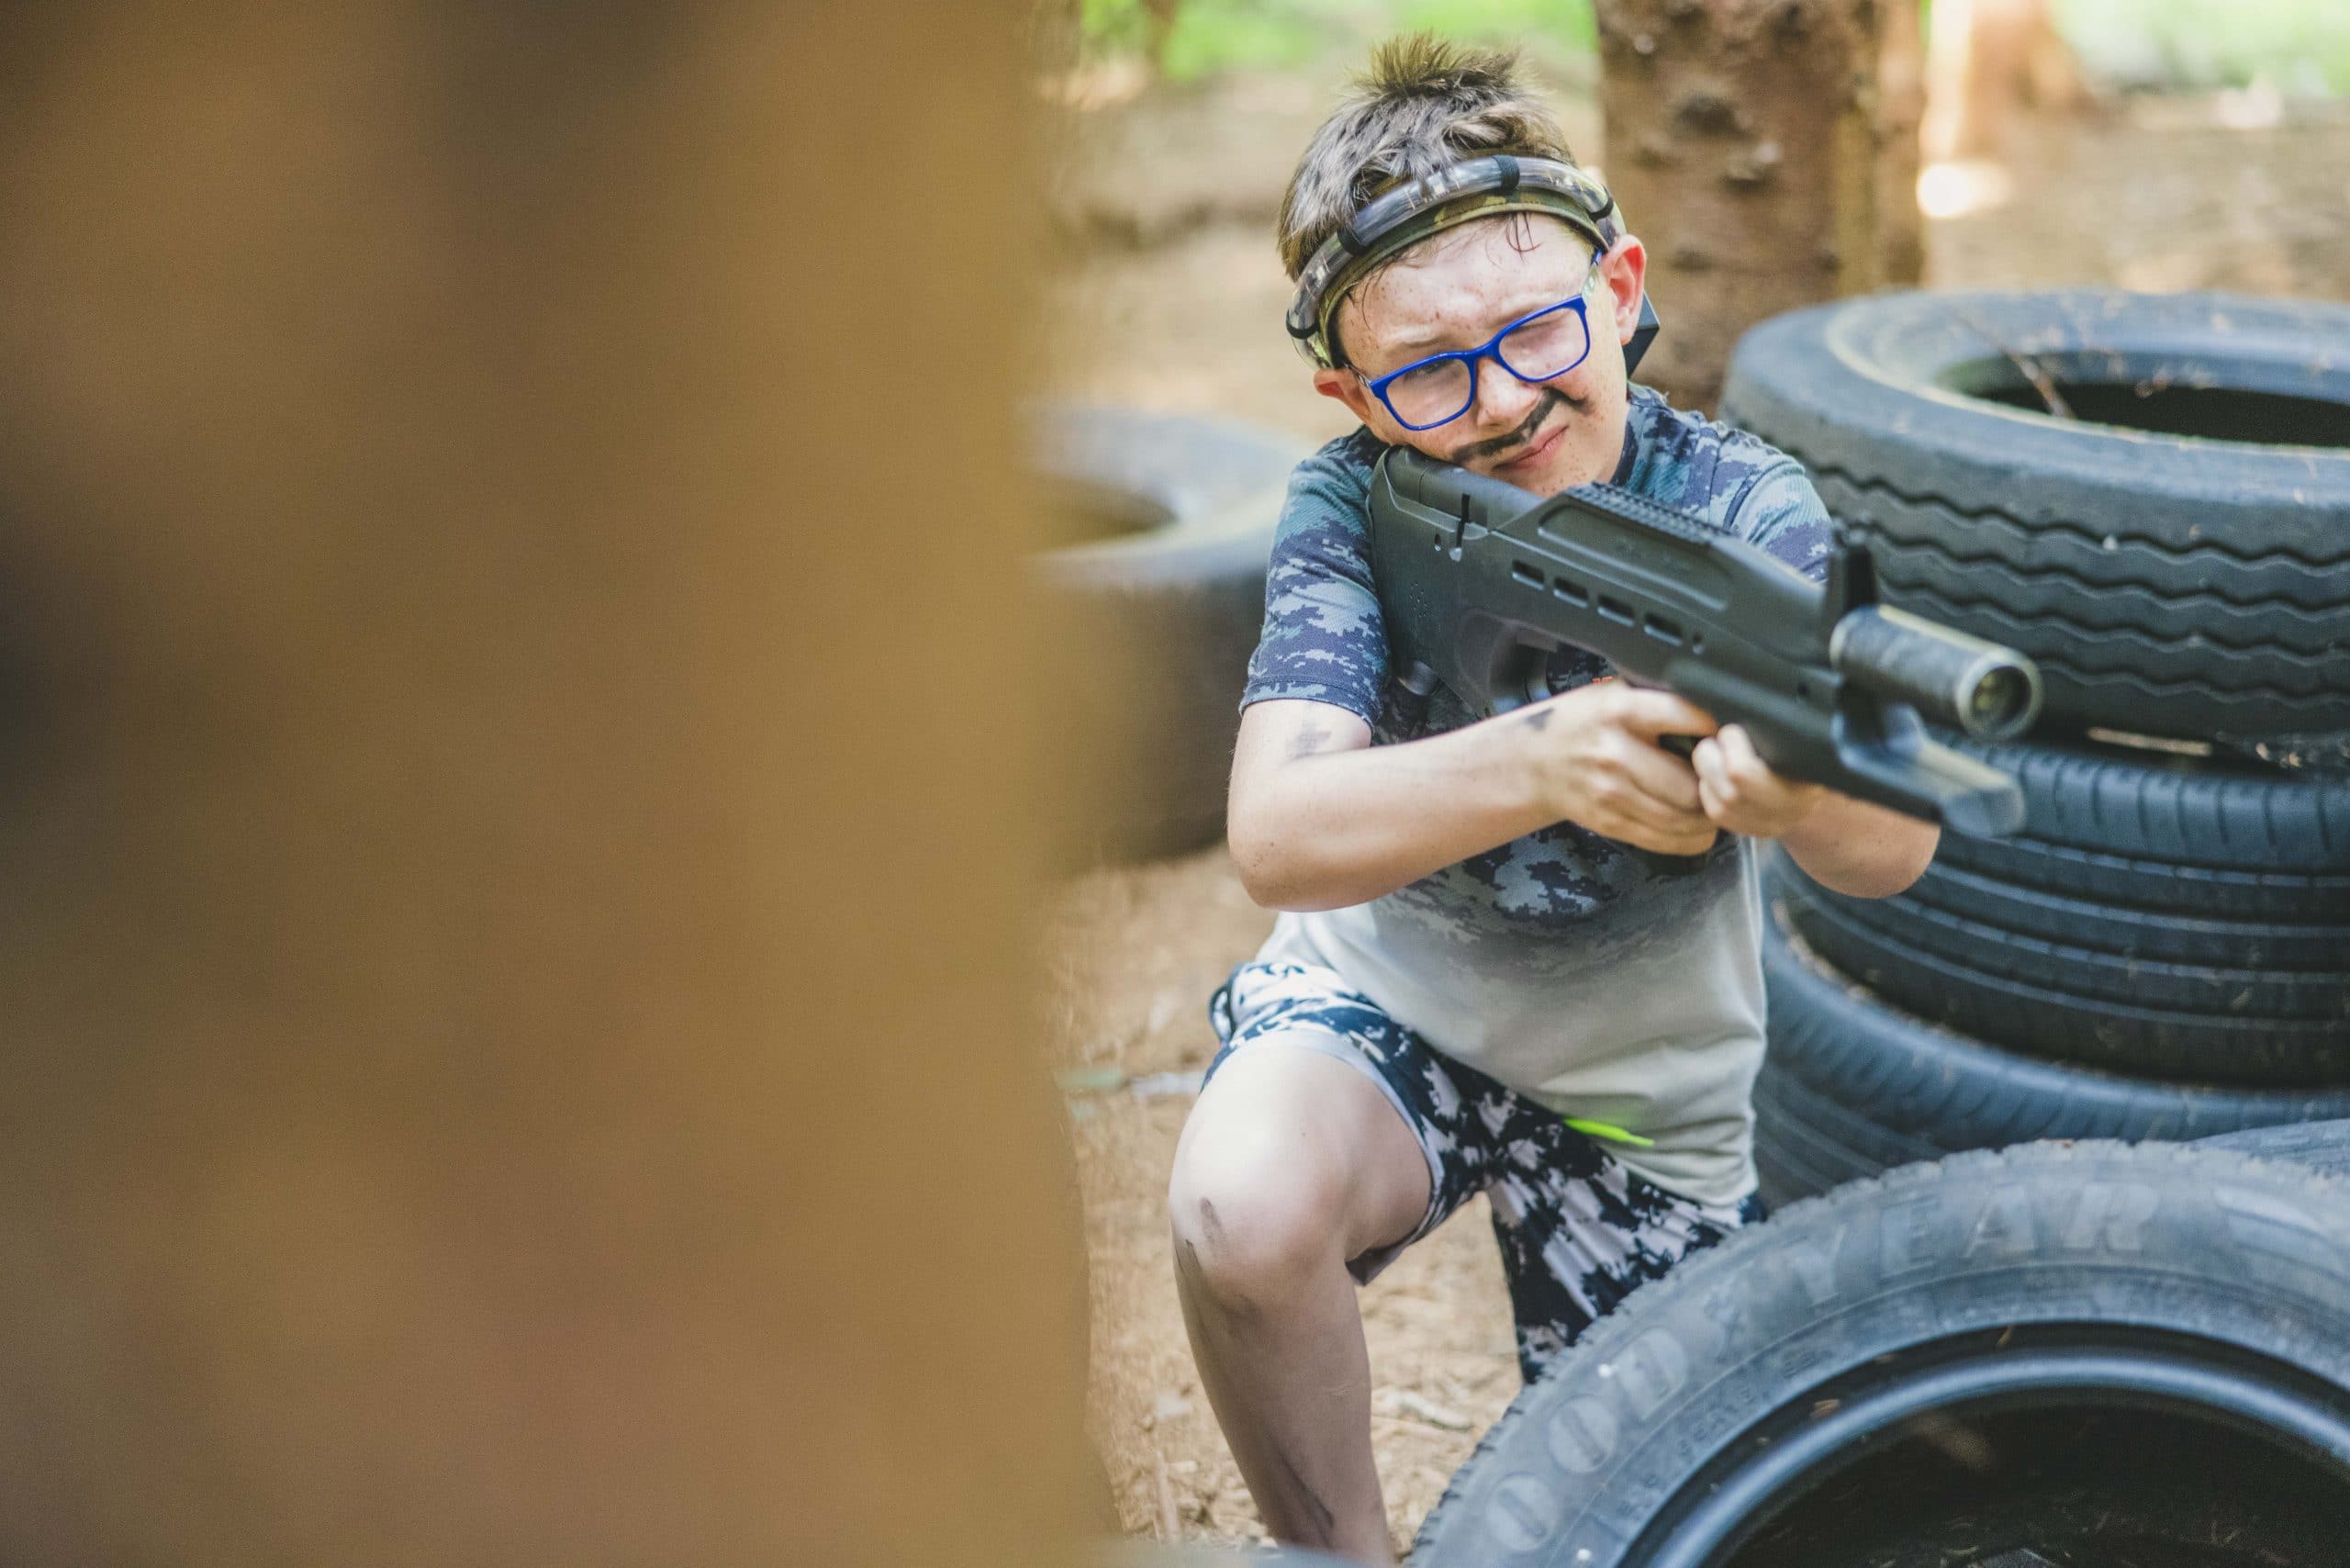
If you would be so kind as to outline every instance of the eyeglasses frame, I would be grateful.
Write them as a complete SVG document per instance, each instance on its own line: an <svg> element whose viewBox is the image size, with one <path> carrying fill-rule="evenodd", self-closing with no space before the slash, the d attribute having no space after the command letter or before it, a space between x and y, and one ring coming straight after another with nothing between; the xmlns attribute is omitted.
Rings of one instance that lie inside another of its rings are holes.
<svg viewBox="0 0 2350 1568"><path fill-rule="evenodd" d="M1593 343L1587 300L1592 280L1598 276L1595 255L1583 288L1574 297L1540 308L1505 325L1483 344L1474 349L1444 352L1418 359L1376 378L1365 378L1358 369L1354 374L1404 429L1416 432L1435 429L1457 420L1475 407L1477 396L1478 362L1489 357L1522 384L1538 385L1572 372L1587 359ZM1501 340L1525 325L1559 311L1575 311L1584 330L1584 351L1572 363L1544 376L1530 376L1520 374L1500 354ZM1453 361L1466 362L1470 377L1469 394L1461 408L1444 419L1423 424L1414 424L1404 417L1390 399L1386 388L1401 376L1433 364Z"/></svg>

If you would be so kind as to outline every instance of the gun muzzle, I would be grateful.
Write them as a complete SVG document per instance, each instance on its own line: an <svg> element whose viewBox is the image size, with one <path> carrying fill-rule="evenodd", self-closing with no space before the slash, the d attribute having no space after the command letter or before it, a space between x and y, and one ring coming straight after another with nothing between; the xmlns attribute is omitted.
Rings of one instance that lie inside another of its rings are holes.
<svg viewBox="0 0 2350 1568"><path fill-rule="evenodd" d="M1830 635L1830 665L1849 681L1875 695L1911 704L1927 721L1955 728L1971 737L1987 742L2011 738L2026 730L2040 711L2041 680L2032 660L2017 652L1885 606L1868 606L1845 614Z"/></svg>

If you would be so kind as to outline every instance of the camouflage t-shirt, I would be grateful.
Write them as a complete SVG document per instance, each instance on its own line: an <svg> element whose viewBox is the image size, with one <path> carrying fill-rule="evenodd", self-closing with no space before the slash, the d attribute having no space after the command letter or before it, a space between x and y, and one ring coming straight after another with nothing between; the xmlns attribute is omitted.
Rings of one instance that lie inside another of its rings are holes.
<svg viewBox="0 0 2350 1568"><path fill-rule="evenodd" d="M1625 1163L1662 1186L1707 1203L1733 1203L1752 1190L1751 1088L1763 1051L1759 894L1751 846L1726 834L1695 872L1669 876L1629 847L1563 821L1454 865L1382 898L1345 910L1281 915L1260 957L1326 965L1442 1051L1568 1114L1607 1122L1652 1141L1608 1146ZM1367 499L1371 465L1383 448L1366 429L1327 443L1294 471L1271 555L1263 630L1242 703L1286 698L1329 703L1363 718L1379 745L1404 743L1460 726L1473 717L1442 687L1423 700L1392 679L1380 606L1370 572ZM1756 543L1814 579L1824 576L1832 535L1827 513L1797 463L1755 438L1669 407L1658 393L1632 386L1623 454L1611 480ZM1608 671L1599 658L1572 650L1553 656L1553 686L1577 686Z"/></svg>

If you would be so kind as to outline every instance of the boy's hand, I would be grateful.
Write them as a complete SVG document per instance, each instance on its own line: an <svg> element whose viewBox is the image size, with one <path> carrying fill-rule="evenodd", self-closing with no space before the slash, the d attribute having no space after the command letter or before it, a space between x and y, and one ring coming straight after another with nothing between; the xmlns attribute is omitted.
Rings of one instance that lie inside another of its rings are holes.
<svg viewBox="0 0 2350 1568"><path fill-rule="evenodd" d="M1679 696L1606 679L1561 694L1506 716L1526 745L1538 797L1554 818L1574 822L1603 836L1658 853L1680 856L1701 855L1713 845L1718 829L1703 810L1698 776L1690 764L1661 747L1660 739L1668 735L1712 736L1717 727L1711 717Z"/></svg>
<svg viewBox="0 0 2350 1568"><path fill-rule="evenodd" d="M1692 756L1703 813L1714 825L1756 839L1777 839L1803 823L1829 792L1824 786L1796 781L1776 774L1758 755L1748 734L1739 725L1730 723L1697 744Z"/></svg>

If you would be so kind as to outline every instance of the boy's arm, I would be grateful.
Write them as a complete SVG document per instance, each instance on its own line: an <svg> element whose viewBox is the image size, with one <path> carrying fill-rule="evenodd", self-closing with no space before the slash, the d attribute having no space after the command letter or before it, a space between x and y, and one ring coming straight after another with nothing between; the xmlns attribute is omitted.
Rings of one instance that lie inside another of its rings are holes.
<svg viewBox="0 0 2350 1568"><path fill-rule="evenodd" d="M1297 699L1255 701L1243 714L1231 783L1227 840L1247 890L1260 905L1299 911L1342 907L1382 896L1447 866L1564 819L1606 836L1663 853L1690 856L1709 847L1717 830L1702 812L1695 771L1655 744L1662 734L1712 733L1712 721L1681 698L1610 682L1595 683L1481 722L1413 742L1372 748L1371 728L1358 714L1332 704Z"/></svg>
<svg viewBox="0 0 2350 1568"><path fill-rule="evenodd" d="M1904 890L1922 874L1938 846L1939 828L1886 808L1782 777L1762 762L1742 727L1730 724L1697 745L1693 756L1704 812L1718 826L1753 838L1778 838L1807 874L1830 890L1855 897L1883 897Z"/></svg>
<svg viewBox="0 0 2350 1568"><path fill-rule="evenodd" d="M1884 897L1905 890L1922 875L1938 847L1940 828L1872 803L1831 792L1804 821L1781 837L1791 857L1813 879L1834 891L1863 898Z"/></svg>

